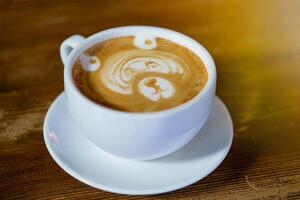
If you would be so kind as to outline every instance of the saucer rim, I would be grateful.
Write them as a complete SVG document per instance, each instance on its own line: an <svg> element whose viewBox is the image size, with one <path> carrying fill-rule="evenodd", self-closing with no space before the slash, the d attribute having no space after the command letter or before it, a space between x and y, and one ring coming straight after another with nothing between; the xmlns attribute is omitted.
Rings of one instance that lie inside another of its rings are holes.
<svg viewBox="0 0 300 200"><path fill-rule="evenodd" d="M65 92L61 92L55 99L51 104L48 110L44 119L43 126L43 135L46 146L49 153L55 162L67 173L74 178L83 183L94 188L118 194L127 195L152 195L166 193L170 192L186 187L195 183L202 179L208 175L213 171L223 162L231 147L232 146L234 130L233 129L233 122L230 114L226 106L221 99L217 96L215 96L215 100L220 104L226 116L227 120L229 124L230 134L230 140L228 145L224 149L221 155L222 157L217 165L213 166L208 172L187 180L170 186L162 187L154 189L136 190L132 190L116 188L107 186L96 182L91 181L82 176L76 172L67 165L57 156L52 147L46 134L47 129L48 130L47 126L49 119L50 114L54 108L59 102L65 98ZM108 156L112 156L114 155L104 154ZM150 160L146 162L151 162L151 160ZM139 162L145 162L144 160ZM127 159L122 159L125 161Z"/></svg>

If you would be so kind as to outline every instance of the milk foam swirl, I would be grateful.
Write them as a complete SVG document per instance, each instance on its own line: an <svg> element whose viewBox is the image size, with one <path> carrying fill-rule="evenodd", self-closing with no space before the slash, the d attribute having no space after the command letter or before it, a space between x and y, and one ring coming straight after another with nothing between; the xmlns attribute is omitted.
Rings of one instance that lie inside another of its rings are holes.
<svg viewBox="0 0 300 200"><path fill-rule="evenodd" d="M129 95L133 93L133 81L135 77L141 74L149 72L153 72L159 74L177 74L175 73L184 74L184 69L179 60L179 58L173 57L175 56L166 52L152 51L143 52L139 50L128 50L116 54L109 59L107 61L101 70L104 70L100 73L100 77L104 84L110 89L118 93ZM172 83L164 78L160 77L149 77L140 81L138 89L140 93L149 99L153 101L157 101L161 98L168 98L172 96L175 92L175 88ZM146 84L149 80L154 80L156 84L152 85Z"/></svg>

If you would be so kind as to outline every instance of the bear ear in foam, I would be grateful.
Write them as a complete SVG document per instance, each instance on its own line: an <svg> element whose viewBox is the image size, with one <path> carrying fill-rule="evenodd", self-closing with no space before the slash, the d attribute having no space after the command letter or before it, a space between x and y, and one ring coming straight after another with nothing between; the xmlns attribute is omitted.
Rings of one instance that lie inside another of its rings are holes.
<svg viewBox="0 0 300 200"><path fill-rule="evenodd" d="M90 56L85 54L81 54L79 57L80 62L82 66L82 69L85 71L94 71L98 69L101 65L100 61L97 56Z"/></svg>
<svg viewBox="0 0 300 200"><path fill-rule="evenodd" d="M147 33L141 32L139 33L137 33L134 38L134 44L137 48L141 49L145 49L148 50L153 49L157 47L156 37L153 35Z"/></svg>

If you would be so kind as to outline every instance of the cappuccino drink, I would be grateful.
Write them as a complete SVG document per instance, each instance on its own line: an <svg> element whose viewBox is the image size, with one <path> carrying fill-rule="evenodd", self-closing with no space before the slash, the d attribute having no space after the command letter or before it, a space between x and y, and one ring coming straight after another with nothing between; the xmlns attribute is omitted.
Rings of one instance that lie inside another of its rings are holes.
<svg viewBox="0 0 300 200"><path fill-rule="evenodd" d="M68 109L70 116L83 136L97 147L113 155L136 160L148 160L162 157L176 151L191 141L204 126L215 104L216 76L216 69L213 59L207 50L200 43L185 35L165 28L146 26L122 26L101 31L86 38L80 35L73 35L63 41L60 47L60 54L64 67L64 84L65 104ZM96 156L97 151L91 153Z"/></svg>
<svg viewBox="0 0 300 200"><path fill-rule="evenodd" d="M143 35L137 35L133 36L124 36L103 41L96 44L85 51L79 56L74 65L72 70L74 83L84 96L99 104L107 107L113 109L130 112L147 112L160 111L178 106L190 100L194 97L202 90L206 83L208 78L206 68L200 58L190 50L183 46L164 38L156 37L146 37Z"/></svg>

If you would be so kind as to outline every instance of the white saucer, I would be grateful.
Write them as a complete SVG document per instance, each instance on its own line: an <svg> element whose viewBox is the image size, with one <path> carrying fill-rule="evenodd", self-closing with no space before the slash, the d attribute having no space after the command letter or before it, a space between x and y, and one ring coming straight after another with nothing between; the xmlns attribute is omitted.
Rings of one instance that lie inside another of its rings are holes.
<svg viewBox="0 0 300 200"><path fill-rule="evenodd" d="M71 118L66 107L65 100L65 93L61 93L52 104L47 113L44 123L44 139L49 152L58 165L75 178L84 183L96 188L116 193L140 195L163 193L179 189L194 183L203 178L213 171L223 160L227 154L231 146L233 135L233 128L230 115L225 106L218 97L216 98L210 115L200 134L196 135L192 141L182 148L174 153L159 159L148 161L137 161L129 160L110 155L95 146L86 139Z"/></svg>

